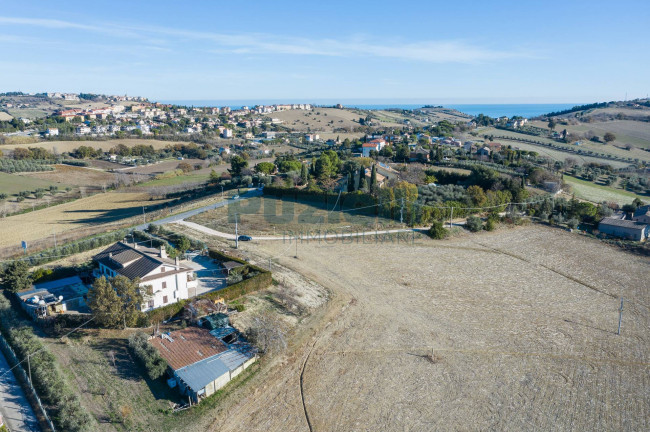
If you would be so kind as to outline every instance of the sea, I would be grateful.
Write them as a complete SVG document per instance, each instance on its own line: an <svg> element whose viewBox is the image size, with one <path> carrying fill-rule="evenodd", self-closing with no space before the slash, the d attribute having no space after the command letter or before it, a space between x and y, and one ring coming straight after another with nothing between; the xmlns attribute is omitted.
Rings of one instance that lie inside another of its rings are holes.
<svg viewBox="0 0 650 432"><path fill-rule="evenodd" d="M529 118L568 109L578 105L584 104L583 102L571 103L488 104L456 104L422 103L417 104L409 103L356 103L352 101L340 101L345 108L354 108L370 110L399 109L411 110L421 108L425 105L455 109L463 113L473 116L481 114L492 117L509 116L507 117L519 116ZM228 106L232 109L239 109L244 106L266 105L296 103L309 103L315 106L332 106L339 102L329 100L325 101L319 100L310 101L306 100L217 100L162 100L158 102L179 105L201 107L207 106L216 107Z"/></svg>

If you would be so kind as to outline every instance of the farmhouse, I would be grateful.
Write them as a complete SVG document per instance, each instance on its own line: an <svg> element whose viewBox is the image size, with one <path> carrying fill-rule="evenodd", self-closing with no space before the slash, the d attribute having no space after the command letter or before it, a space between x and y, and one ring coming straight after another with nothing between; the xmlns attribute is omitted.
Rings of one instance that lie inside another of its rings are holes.
<svg viewBox="0 0 650 432"><path fill-rule="evenodd" d="M78 276L70 277L34 285L32 289L19 292L16 294L23 308L28 314L34 318L42 318L56 314L71 313L89 312L86 303L87 294L89 289Z"/></svg>
<svg viewBox="0 0 650 432"><path fill-rule="evenodd" d="M198 282L194 276L191 269L180 265L178 258L174 260L168 258L164 246L159 249L145 248L134 243L133 246L119 241L92 258L99 266L94 272L95 277L113 277L121 275L133 280L138 278L141 287L151 287L152 295L146 304L141 305L141 311L147 311L186 299L190 288L196 288Z"/></svg>
<svg viewBox="0 0 650 432"><path fill-rule="evenodd" d="M646 205L638 208L637 209L634 213L632 219L634 221L646 224L650 224L650 205Z"/></svg>
<svg viewBox="0 0 650 432"><path fill-rule="evenodd" d="M201 398L209 396L221 388L256 361L256 354L251 350L237 349L230 347L214 336L208 330L196 327L189 327L185 329L159 335L154 337L149 341L158 351L163 359L167 362L171 377L167 383L172 387L178 387L182 395L187 396L197 404Z"/></svg>
<svg viewBox="0 0 650 432"><path fill-rule="evenodd" d="M638 241L643 241L648 238L649 232L648 225L643 223L637 222L633 220L622 220L622 219L606 217L601 220L599 224L598 229L600 232L611 236L616 237Z"/></svg>

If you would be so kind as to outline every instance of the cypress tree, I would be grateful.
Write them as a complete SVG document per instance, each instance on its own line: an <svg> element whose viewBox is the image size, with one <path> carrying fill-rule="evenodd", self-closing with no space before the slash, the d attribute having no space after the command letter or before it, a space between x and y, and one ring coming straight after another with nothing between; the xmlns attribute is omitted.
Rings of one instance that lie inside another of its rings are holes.
<svg viewBox="0 0 650 432"><path fill-rule="evenodd" d="M309 177L307 167L305 164L302 164L301 171L301 183L304 185L308 183L309 179Z"/></svg>
<svg viewBox="0 0 650 432"><path fill-rule="evenodd" d="M370 191L372 195L376 194L377 185L376 166L373 164L371 172L370 185Z"/></svg>
<svg viewBox="0 0 650 432"><path fill-rule="evenodd" d="M348 173L347 178L347 191L350 192L354 192L355 190L355 175L354 171L352 171Z"/></svg>
<svg viewBox="0 0 650 432"><path fill-rule="evenodd" d="M363 167L361 167L359 173L359 190L365 190L367 187L367 183L365 173L365 168Z"/></svg>

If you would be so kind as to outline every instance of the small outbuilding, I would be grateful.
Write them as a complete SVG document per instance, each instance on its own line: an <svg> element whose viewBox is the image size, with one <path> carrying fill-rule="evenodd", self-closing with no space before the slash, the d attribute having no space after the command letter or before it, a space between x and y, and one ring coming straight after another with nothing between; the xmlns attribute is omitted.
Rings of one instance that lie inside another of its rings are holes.
<svg viewBox="0 0 650 432"><path fill-rule="evenodd" d="M155 336L149 341L158 351L162 357L168 364L171 377L168 381L169 386L178 387L181 394L190 398L194 403L198 403L200 399L211 395L255 362L256 355L253 349L242 349L237 345L228 345L214 336L206 329L195 327L188 328ZM246 343L243 348L251 348Z"/></svg>
<svg viewBox="0 0 650 432"><path fill-rule="evenodd" d="M19 292L16 294L21 302L22 307L34 318L44 318L51 315L67 313L88 313L89 311L86 302L89 289L78 276L75 276L42 283L34 284L32 289Z"/></svg>
<svg viewBox="0 0 650 432"><path fill-rule="evenodd" d="M638 241L645 241L650 234L648 225L646 224L631 220L625 220L607 217L601 220L599 224L598 229L601 233L620 238Z"/></svg>

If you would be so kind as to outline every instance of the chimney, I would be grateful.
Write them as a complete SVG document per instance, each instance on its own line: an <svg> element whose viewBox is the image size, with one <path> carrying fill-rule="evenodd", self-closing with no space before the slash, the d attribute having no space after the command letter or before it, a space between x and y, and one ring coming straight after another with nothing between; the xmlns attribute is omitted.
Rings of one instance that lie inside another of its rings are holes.
<svg viewBox="0 0 650 432"><path fill-rule="evenodd" d="M165 247L166 246L162 245L160 247L160 258L166 258L168 257L166 251Z"/></svg>
<svg viewBox="0 0 650 432"><path fill-rule="evenodd" d="M111 260L112 259L113 253L111 252L109 252L108 256Z"/></svg>
<svg viewBox="0 0 650 432"><path fill-rule="evenodd" d="M179 258L177 257L175 257L175 265L178 266L179 266Z"/></svg>

